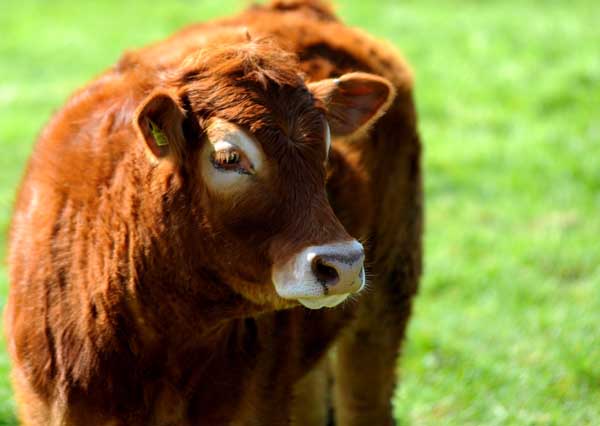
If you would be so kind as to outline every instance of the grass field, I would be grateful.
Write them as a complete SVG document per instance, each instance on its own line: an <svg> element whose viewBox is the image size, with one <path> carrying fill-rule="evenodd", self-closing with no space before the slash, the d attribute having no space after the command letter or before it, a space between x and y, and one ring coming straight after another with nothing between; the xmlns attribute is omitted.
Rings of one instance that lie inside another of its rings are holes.
<svg viewBox="0 0 600 426"><path fill-rule="evenodd" d="M426 271L401 365L403 383L395 397L396 415L403 425L600 425L600 9L596 1L481 1L339 0L339 13L346 20L396 44L414 66L421 133L426 146L425 159L427 208ZM32 143L51 112L63 103L68 94L115 61L124 49L159 39L188 22L229 14L243 7L243 3L230 0L143 2L102 1L98 2L3 0L0 6L0 190L1 253L4 258L5 235L14 192ZM0 353L0 424L16 424L8 379L8 360L3 349ZM7 289L6 268L3 263L0 273L0 299L3 306Z"/></svg>

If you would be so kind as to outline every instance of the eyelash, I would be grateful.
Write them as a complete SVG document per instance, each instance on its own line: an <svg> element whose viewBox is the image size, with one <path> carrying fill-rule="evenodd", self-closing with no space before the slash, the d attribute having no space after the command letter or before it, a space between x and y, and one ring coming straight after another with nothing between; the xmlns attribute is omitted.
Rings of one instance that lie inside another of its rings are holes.
<svg viewBox="0 0 600 426"><path fill-rule="evenodd" d="M231 148L223 149L213 152L211 156L211 162L216 169L226 171L234 171L240 174L252 174L251 165L247 164L251 167L245 167L243 163L245 159L242 152L232 147ZM246 159L245 163L249 163Z"/></svg>
<svg viewBox="0 0 600 426"><path fill-rule="evenodd" d="M218 151L214 153L213 157L213 161L221 165L232 165L239 164L241 157L240 153L236 150L230 150L226 151Z"/></svg>

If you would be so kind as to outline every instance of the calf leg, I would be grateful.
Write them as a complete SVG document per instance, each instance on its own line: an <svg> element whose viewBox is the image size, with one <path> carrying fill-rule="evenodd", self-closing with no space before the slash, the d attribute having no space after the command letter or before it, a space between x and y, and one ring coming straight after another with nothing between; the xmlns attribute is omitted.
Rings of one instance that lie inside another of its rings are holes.
<svg viewBox="0 0 600 426"><path fill-rule="evenodd" d="M334 395L336 424L342 426L389 426L394 424L391 402L397 379L396 370L398 355L410 314L411 306L411 295L390 306L390 301L380 300L385 295L373 293L361 300L361 307L355 323L339 338L337 346L337 360L334 371L335 375ZM390 312L393 308L397 312Z"/></svg>
<svg viewBox="0 0 600 426"><path fill-rule="evenodd" d="M297 426L327 426L330 405L329 396L329 367L327 357L324 357L313 369L296 384L294 391L294 401L292 411L292 425Z"/></svg>

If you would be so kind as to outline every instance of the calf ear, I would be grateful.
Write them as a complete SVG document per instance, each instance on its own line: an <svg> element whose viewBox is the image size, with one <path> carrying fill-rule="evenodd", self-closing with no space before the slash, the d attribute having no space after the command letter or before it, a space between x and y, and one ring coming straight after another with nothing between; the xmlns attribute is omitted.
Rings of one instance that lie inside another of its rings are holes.
<svg viewBox="0 0 600 426"><path fill-rule="evenodd" d="M332 136L347 136L366 129L376 121L388 108L395 96L395 89L389 81L379 76L371 74L357 72L344 75L337 79L328 79L308 84L308 86L314 96L324 104Z"/></svg>
<svg viewBox="0 0 600 426"><path fill-rule="evenodd" d="M173 96L165 90L156 90L144 99L136 111L134 121L134 125L139 135L145 142L147 146L153 155L158 158L162 158L172 156L180 160L185 143L183 128L185 113Z"/></svg>

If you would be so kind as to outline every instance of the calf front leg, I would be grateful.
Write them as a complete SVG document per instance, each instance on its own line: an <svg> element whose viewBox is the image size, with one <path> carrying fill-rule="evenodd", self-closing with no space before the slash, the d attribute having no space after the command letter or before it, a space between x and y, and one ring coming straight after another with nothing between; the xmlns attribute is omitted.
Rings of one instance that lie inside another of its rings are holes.
<svg viewBox="0 0 600 426"><path fill-rule="evenodd" d="M336 426L389 426L394 425L391 402L397 380L396 369L398 355L410 314L412 294L402 295L400 290L392 288L399 283L375 283L374 287L381 285L389 288L378 289L362 298L357 318L353 324L339 339L337 345L337 358L334 369L334 394Z"/></svg>
<svg viewBox="0 0 600 426"><path fill-rule="evenodd" d="M329 363L326 355L316 366L295 385L294 392L294 399L292 411L292 426L324 426L328 425L328 417L330 413L329 382Z"/></svg>

